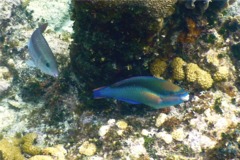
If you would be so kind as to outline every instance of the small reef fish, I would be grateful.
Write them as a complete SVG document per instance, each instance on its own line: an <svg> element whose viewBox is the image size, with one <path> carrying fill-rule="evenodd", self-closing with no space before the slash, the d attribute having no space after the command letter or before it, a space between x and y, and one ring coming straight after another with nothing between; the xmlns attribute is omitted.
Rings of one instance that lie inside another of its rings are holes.
<svg viewBox="0 0 240 160"><path fill-rule="evenodd" d="M58 71L57 63L53 54L47 42L43 36L42 34L45 30L46 29L48 24L46 23L45 23L35 30L31 36L31 37L28 44L29 53L31 58L27 63L31 66L37 67L39 69L44 73L50 75L54 77L58 77L59 72Z"/></svg>
<svg viewBox="0 0 240 160"><path fill-rule="evenodd" d="M161 79L149 76L141 76L137 77L134 77L120 81L116 83L106 87L96 88L98 89L93 90L93 95L95 99L100 98L115 98L115 99L127 102L131 104L144 104L149 106L155 109L164 108L170 106L179 104L185 101L189 100L189 96L188 92L187 92L178 86L168 81Z"/></svg>

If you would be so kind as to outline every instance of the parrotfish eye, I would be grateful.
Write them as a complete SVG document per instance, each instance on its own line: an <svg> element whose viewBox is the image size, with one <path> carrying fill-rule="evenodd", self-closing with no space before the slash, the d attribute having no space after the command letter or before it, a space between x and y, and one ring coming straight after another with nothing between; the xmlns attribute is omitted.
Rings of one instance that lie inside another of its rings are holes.
<svg viewBox="0 0 240 160"><path fill-rule="evenodd" d="M47 61L46 65L49 69L50 65Z"/></svg>

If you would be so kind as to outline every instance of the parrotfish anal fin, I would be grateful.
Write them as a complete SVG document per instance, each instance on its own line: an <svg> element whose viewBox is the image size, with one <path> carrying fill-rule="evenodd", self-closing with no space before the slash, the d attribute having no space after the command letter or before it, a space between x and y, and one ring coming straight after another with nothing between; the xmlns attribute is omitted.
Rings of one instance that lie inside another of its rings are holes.
<svg viewBox="0 0 240 160"><path fill-rule="evenodd" d="M121 98L122 99L118 98L118 100L126 102L132 104L140 104L140 103L135 101Z"/></svg>
<svg viewBox="0 0 240 160"><path fill-rule="evenodd" d="M39 25L39 28L42 34L44 31L45 31L48 25L48 23L46 23Z"/></svg>
<svg viewBox="0 0 240 160"><path fill-rule="evenodd" d="M148 91L144 92L142 92L144 98L149 99L147 100L152 102L153 103L158 104L163 100L159 97L161 96L158 96L158 95Z"/></svg>

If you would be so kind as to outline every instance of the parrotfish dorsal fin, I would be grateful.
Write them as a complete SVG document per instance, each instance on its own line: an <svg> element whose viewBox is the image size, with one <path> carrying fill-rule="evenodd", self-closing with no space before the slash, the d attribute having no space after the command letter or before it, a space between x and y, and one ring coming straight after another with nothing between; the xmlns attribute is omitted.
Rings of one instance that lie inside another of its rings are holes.
<svg viewBox="0 0 240 160"><path fill-rule="evenodd" d="M42 33L45 31L48 25L48 23L44 23L44 24L39 25L39 29L41 32Z"/></svg>

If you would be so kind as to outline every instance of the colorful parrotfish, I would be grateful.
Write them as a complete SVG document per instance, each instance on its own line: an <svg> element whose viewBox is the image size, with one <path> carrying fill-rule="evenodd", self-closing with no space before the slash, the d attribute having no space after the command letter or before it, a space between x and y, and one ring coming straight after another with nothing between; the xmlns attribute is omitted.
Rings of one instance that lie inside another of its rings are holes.
<svg viewBox="0 0 240 160"><path fill-rule="evenodd" d="M149 106L155 109L164 108L170 106L176 105L188 100L189 100L189 96L188 92L187 92L178 86L168 81L161 79L153 77L147 76L141 76L137 77L134 77L127 79L121 81L106 87L96 88L98 89L93 90L94 99L95 98L115 98L115 99L127 102L131 104L144 104Z"/></svg>
<svg viewBox="0 0 240 160"><path fill-rule="evenodd" d="M47 27L47 23L40 26L34 31L28 43L28 46L29 54L31 58L32 59L27 62L30 66L36 67L42 71L44 73L50 75L54 77L58 77L58 73L59 74L56 60L47 42L43 36L42 34L45 30Z"/></svg>

